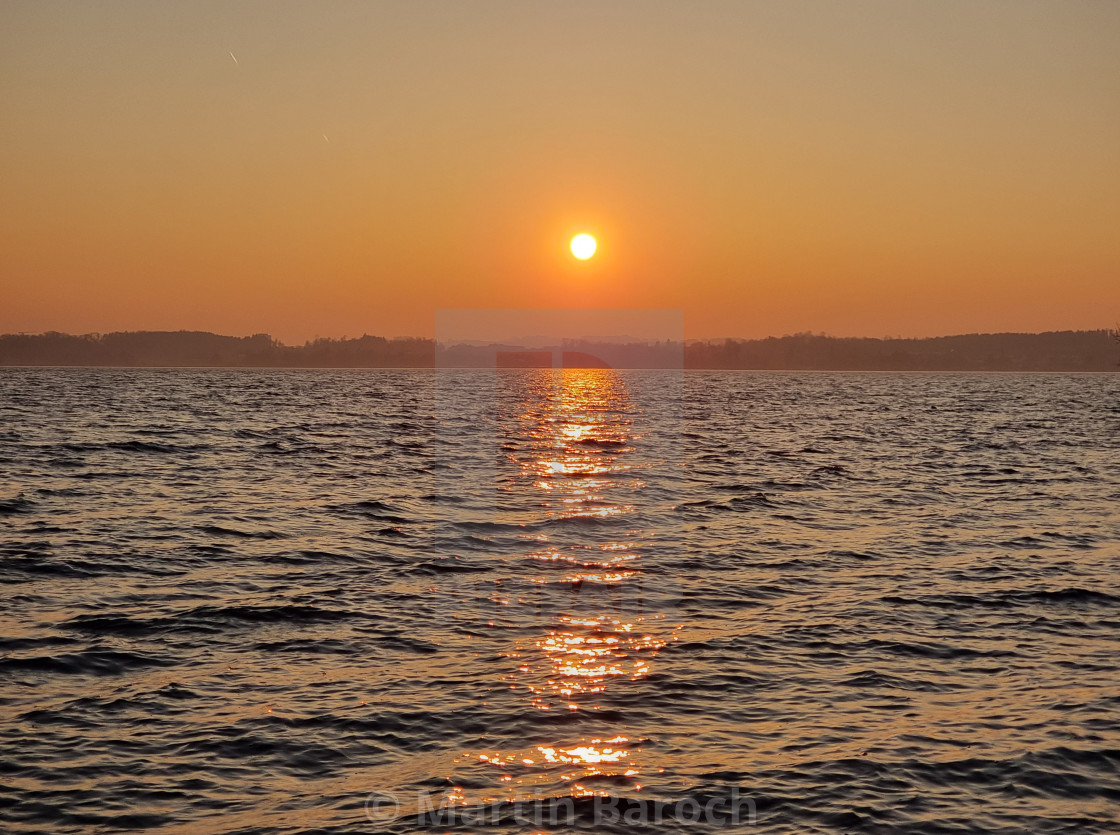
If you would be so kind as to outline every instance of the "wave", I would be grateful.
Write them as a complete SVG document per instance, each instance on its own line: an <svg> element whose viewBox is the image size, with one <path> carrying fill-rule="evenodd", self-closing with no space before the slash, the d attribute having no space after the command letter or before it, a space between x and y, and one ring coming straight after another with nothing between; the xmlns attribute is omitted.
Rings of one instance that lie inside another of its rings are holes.
<svg viewBox="0 0 1120 835"><path fill-rule="evenodd" d="M197 527L198 531L216 536L223 536L248 539L257 539L268 540L288 538L288 534L272 530L254 531L247 531L234 528L211 524Z"/></svg>
<svg viewBox="0 0 1120 835"><path fill-rule="evenodd" d="M175 666L177 660L164 654L156 655L98 647L92 647L79 652L37 656L9 656L0 658L0 671L12 673L43 673L67 675L86 675L105 676L118 675L142 668Z"/></svg>
<svg viewBox="0 0 1120 835"><path fill-rule="evenodd" d="M7 515L30 513L37 507L36 503L21 496L14 497L16 498L5 500L0 500L0 516Z"/></svg>
<svg viewBox="0 0 1120 835"><path fill-rule="evenodd" d="M924 595L913 597L898 595L888 595L881 598L885 602L900 605L916 605L940 608L954 608L969 607L992 608L1020 607L1038 604L1106 606L1113 607L1120 605L1120 596L1082 588L1071 587L1062 589L1048 590L1022 589L987 593L978 595L953 593Z"/></svg>
<svg viewBox="0 0 1120 835"><path fill-rule="evenodd" d="M63 449L74 452L87 452L110 451L133 452L157 454L168 454L186 452L198 452L212 449L209 445L200 444L188 445L178 445L148 441L131 440L127 441L101 442L70 442L59 444L56 448Z"/></svg>
<svg viewBox="0 0 1120 835"><path fill-rule="evenodd" d="M368 620L374 616L350 610L329 609L320 607L294 604L274 605L203 605L180 612L161 616L150 616L115 614L98 614L78 615L60 624L66 629L89 634L123 637L135 637L167 632L187 632L220 633L231 627L238 627L273 624L306 625L351 620Z"/></svg>

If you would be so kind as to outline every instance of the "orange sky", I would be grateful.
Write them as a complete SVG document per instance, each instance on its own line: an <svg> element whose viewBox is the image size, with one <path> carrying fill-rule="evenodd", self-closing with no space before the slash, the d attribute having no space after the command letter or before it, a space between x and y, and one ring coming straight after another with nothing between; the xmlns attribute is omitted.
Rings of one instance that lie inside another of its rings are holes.
<svg viewBox="0 0 1120 835"><path fill-rule="evenodd" d="M238 335L264 331L290 343L321 335L431 335L436 307L681 307L687 337L766 336L807 330L870 336L1110 327L1120 318L1120 6L1107 2L627 2L381 2L289 3L10 2L0 5L0 332L197 328ZM600 252L586 264L571 259L566 242L578 230L596 234Z"/></svg>

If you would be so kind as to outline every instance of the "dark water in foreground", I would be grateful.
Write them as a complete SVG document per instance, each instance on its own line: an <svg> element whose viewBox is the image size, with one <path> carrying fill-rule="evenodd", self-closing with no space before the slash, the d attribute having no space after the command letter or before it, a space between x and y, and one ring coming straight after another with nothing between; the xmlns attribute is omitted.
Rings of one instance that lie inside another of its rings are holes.
<svg viewBox="0 0 1120 835"><path fill-rule="evenodd" d="M476 371L2 370L0 377L0 822L2 831L216 833L611 830L872 833L1107 833L1120 828L1120 376ZM715 819L738 791L740 823ZM549 798L563 823L548 825Z"/></svg>

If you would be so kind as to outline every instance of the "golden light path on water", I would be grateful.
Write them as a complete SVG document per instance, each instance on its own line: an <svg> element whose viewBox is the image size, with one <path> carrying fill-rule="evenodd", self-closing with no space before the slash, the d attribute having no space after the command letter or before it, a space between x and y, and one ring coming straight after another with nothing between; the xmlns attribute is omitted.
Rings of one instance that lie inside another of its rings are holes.
<svg viewBox="0 0 1120 835"><path fill-rule="evenodd" d="M530 491L548 520L614 520L610 526L576 524L577 537L564 539L543 532L525 536L533 548L524 557L524 565L541 564L530 580L552 595L570 593L569 611L559 610L534 638L517 641L501 655L509 662L499 679L541 714L562 711L600 713L604 694L613 689L636 685L649 675L656 656L674 636L662 617L641 605L641 544L650 533L628 522L641 502L643 468L656 465L633 454L642 440L634 425L636 410L620 377L610 370L566 370L543 374L517 407L515 423L522 443L512 445L520 454L508 454L518 473L508 491ZM612 719L605 719L596 734L559 735L546 745L536 742L508 750L462 751L452 762L458 769L473 763L489 772L489 790L451 788L444 797L446 805L482 804L555 795L559 784L567 796L605 795L623 788L639 792L645 768L642 740ZM597 593L587 601L580 594L589 588ZM588 723L561 727L586 728Z"/></svg>

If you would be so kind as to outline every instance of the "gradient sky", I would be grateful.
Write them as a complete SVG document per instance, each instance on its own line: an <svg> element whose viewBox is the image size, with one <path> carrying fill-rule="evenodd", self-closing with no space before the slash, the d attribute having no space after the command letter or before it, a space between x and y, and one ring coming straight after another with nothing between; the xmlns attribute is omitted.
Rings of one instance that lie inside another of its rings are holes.
<svg viewBox="0 0 1120 835"><path fill-rule="evenodd" d="M436 307L681 307L687 337L766 336L807 330L870 336L1110 327L1120 310L1120 2L904 2L569 2L16 2L0 4L0 331L200 329L236 334L264 331L290 343L321 335L432 335ZM584 264L568 255L567 240L578 230L597 235L600 252Z"/></svg>

